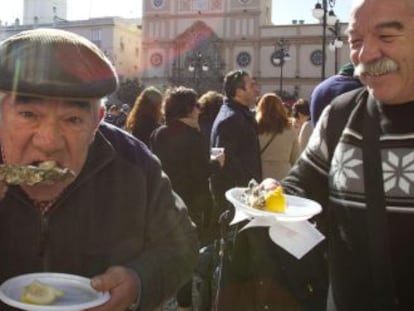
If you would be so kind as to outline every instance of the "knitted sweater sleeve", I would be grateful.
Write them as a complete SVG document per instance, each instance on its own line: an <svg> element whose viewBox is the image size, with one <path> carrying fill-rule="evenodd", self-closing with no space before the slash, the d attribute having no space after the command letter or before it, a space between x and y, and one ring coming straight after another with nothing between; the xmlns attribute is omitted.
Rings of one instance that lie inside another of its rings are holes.
<svg viewBox="0 0 414 311"><path fill-rule="evenodd" d="M328 180L330 165L327 143L327 137L326 133L328 116L329 116L330 106L323 113L320 120L314 130L305 149L287 176L282 181L282 185L286 193L305 197L319 202L324 207L328 201L329 189L329 184Z"/></svg>

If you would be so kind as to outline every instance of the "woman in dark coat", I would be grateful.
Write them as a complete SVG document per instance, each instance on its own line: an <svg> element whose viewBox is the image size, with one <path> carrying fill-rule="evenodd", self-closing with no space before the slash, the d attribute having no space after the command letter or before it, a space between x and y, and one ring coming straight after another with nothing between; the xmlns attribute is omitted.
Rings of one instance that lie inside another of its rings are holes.
<svg viewBox="0 0 414 311"><path fill-rule="evenodd" d="M217 115L219 111L224 99L224 95L216 91L208 91L200 97L198 101L200 104L200 108L199 123L201 131L208 141L210 141L211 131L212 126Z"/></svg>
<svg viewBox="0 0 414 311"><path fill-rule="evenodd" d="M162 115L161 109L163 97L162 93L156 87L146 87L137 98L130 113L129 114L126 123L126 129L134 136L142 141L149 147L149 139L152 132L161 125Z"/></svg>
<svg viewBox="0 0 414 311"><path fill-rule="evenodd" d="M164 101L164 108L166 124L155 130L151 137L151 149L160 158L163 169L170 178L173 190L181 197L188 207L189 214L197 226L200 240L204 244L207 227L210 222L210 216L212 208L212 198L209 187L209 177L213 168L217 168L224 163L224 153L214 160L210 160L208 142L200 131L198 121L200 109L197 99L197 94L193 89L178 87L167 91ZM178 305L182 308L191 308L191 281L180 290L177 296Z"/></svg>
<svg viewBox="0 0 414 311"><path fill-rule="evenodd" d="M200 113L199 105L197 101L197 94L194 90L183 87L177 87L167 91L164 103L164 108L166 124L156 129L151 137L150 143L152 151L160 158L163 169L170 178L174 191L177 192L187 205L191 217L198 227L200 238L203 238L204 230L209 221L208 216L212 203L208 180L212 170L220 166L219 161L210 161L208 143L200 131L198 121L198 117Z"/></svg>

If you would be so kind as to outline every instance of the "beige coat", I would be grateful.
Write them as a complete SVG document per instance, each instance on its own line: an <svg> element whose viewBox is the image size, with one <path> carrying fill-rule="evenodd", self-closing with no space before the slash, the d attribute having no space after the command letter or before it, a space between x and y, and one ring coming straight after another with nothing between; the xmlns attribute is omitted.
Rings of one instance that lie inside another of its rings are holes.
<svg viewBox="0 0 414 311"><path fill-rule="evenodd" d="M297 131L292 128L290 129L286 129L281 133L276 135L270 144L261 155L262 170L263 178L271 177L279 180L286 176L288 172L300 154L300 147L299 147ZM272 137L272 135L267 133L259 135L260 148L262 149Z"/></svg>
<svg viewBox="0 0 414 311"><path fill-rule="evenodd" d="M302 151L306 148L308 142L311 135L313 131L313 127L311 121L309 120L302 124L302 125L299 132L298 139L301 152Z"/></svg>

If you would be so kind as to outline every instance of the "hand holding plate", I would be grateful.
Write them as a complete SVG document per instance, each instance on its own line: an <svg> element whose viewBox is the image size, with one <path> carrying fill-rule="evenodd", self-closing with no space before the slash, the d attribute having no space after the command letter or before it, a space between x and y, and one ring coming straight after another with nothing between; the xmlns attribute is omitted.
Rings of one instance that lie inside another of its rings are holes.
<svg viewBox="0 0 414 311"><path fill-rule="evenodd" d="M103 274L92 278L91 285L95 290L104 292L108 290L111 294L111 299L106 304L89 310L90 311L122 311L126 310L136 301L138 296L141 294L139 278L135 272L125 267L119 266L112 266Z"/></svg>

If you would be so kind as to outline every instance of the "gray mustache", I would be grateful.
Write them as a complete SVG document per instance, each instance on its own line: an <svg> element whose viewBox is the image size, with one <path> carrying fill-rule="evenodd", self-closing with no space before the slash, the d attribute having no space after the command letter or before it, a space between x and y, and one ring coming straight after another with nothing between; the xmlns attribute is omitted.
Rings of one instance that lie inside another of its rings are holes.
<svg viewBox="0 0 414 311"><path fill-rule="evenodd" d="M358 76L365 74L378 75L396 71L400 68L399 67L398 63L397 63L391 59L387 58L383 58L383 59L370 63L362 63L358 64L355 68L355 75Z"/></svg>

